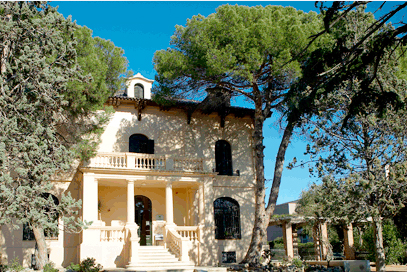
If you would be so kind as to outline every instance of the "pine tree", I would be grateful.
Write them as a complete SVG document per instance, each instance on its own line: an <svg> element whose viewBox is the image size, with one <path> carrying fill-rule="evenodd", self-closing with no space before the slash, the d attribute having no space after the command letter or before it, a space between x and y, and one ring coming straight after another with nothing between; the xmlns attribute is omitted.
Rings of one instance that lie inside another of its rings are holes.
<svg viewBox="0 0 407 272"><path fill-rule="evenodd" d="M119 51L109 42L99 39L95 50L105 51L95 57L102 58L99 62L106 67L113 67L115 59L109 58L112 51L121 58L119 68L109 71L105 68L103 78L95 80L96 74L78 64L76 51L79 47L75 40L75 31L79 28L69 19L65 19L56 9L43 2L0 2L0 9L0 143L0 225L9 224L16 227L26 224L33 229L38 248L38 262L41 269L48 261L44 231L57 231L56 213L61 216L65 225L65 229L75 231L84 226L77 216L81 203L72 198L69 194L62 196L60 203L56 205L51 197L44 197L51 188L50 180L70 168L74 159L84 159L94 154L103 125L107 120L107 115L93 112L105 102L111 90L119 80L114 72L122 73L126 66L127 62ZM95 82L108 85L100 95L98 87L75 89L72 85L90 86ZM78 104L77 97L85 97ZM97 98L91 98L91 93Z"/></svg>

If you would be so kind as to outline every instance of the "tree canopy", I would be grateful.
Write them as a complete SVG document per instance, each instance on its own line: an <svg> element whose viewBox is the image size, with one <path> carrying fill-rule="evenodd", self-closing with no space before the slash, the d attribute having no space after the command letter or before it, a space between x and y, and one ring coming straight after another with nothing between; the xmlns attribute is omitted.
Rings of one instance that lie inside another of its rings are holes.
<svg viewBox="0 0 407 272"><path fill-rule="evenodd" d="M219 7L215 13L206 17L198 15L188 19L185 27L177 25L174 35L171 37L170 48L156 52L154 58L155 68L158 74L156 78L160 87L155 89L157 95L185 96L214 88L220 88L234 95L242 95L252 102L262 96L264 110L276 107L281 100L282 94L301 73L299 61L289 62L307 43L310 34L321 28L320 22L316 13L306 14L291 7L285 8L280 6L254 7L224 5Z"/></svg>
<svg viewBox="0 0 407 272"><path fill-rule="evenodd" d="M88 39L90 46L76 43L75 37L86 30L77 27L70 19L66 19L47 3L33 2L0 2L0 9L0 128L0 206L0 224L10 224L17 227L22 224L27 224L33 228L39 251L38 261L42 267L48 261L43 229L57 230L58 226L55 221L50 219L56 211L65 222L65 230L74 230L84 225L76 216L81 203L68 194L62 196L57 206L51 197L43 197L51 188L50 180L61 172L70 168L74 159L89 157L94 151L103 125L107 120L107 115L92 111L100 107L120 80L117 76L125 71L127 62L122 55L123 51L114 47L110 41ZM100 71L94 71L92 66L86 67L84 58L90 55L97 64L95 67L105 67ZM82 35L90 38L90 31ZM84 62L78 64L78 59ZM48 207L47 212L42 207ZM103 92L99 93L99 87Z"/></svg>
<svg viewBox="0 0 407 272"><path fill-rule="evenodd" d="M314 210L318 215L340 223L344 223L372 218L375 237L377 269L383 272L385 260L382 235L382 218L393 215L401 208L406 197L406 164L407 138L405 122L406 112L396 101L404 101L406 97L406 81L399 77L399 57L396 47L383 48L383 55L374 62L365 63L364 58L375 53L371 45L375 43L377 37L392 27L384 24L377 32L366 38L365 34L373 20L372 14L365 13L361 7L347 14L346 20L342 18L331 31L331 35L341 42L341 50L336 46L331 50L319 50L315 52L324 58L329 57L336 60L340 59L355 58L347 70L333 66L335 62L316 58L308 64L312 67L309 71L317 72L312 68L317 68L321 83L326 76L327 82L336 83L329 86L324 83L313 91L320 99L315 102L315 112L303 128L304 133L309 135L313 145L306 150L323 181L321 186L313 186L312 191L314 196L311 200L322 206L318 209ZM350 49L362 39L366 39L362 46L366 55L351 56ZM304 80L315 79L311 75ZM318 67L322 63L327 65Z"/></svg>
<svg viewBox="0 0 407 272"><path fill-rule="evenodd" d="M90 112L102 108L103 104L106 102L107 98L123 87L125 78L128 74L127 67L128 63L127 59L123 56L124 50L115 46L110 40L106 40L99 37L92 37L92 30L84 26L76 26L73 37L75 41L74 47L77 54L77 65L80 69L81 73L85 80L79 80L75 77L68 82L65 98L69 101L69 107L73 113L83 110Z"/></svg>
<svg viewBox="0 0 407 272"><path fill-rule="evenodd" d="M292 118L286 128L278 151L272 188L267 208L265 206L265 194L263 128L264 121L271 116L272 111L285 109L284 100L288 89L301 75L301 63L307 59L302 50L308 43L308 37L322 30L322 24L317 14L312 12L308 14L290 7L284 8L280 6L253 7L224 5L217 8L216 13L207 16L197 15L187 20L186 26L176 26L175 34L171 37L170 48L155 52L154 62L157 73L156 80L158 85L155 89L155 99L160 102L167 99L183 97L198 97L204 94L222 93L222 97L242 96L254 106L255 110L253 139L256 181L255 192L256 201L255 212L255 219L251 244L244 261L257 266L261 253L261 247L269 221L277 200L286 150L298 118ZM325 36L308 48L309 51L320 44L328 43L330 38Z"/></svg>
<svg viewBox="0 0 407 272"><path fill-rule="evenodd" d="M304 69L304 76L301 84L303 89L306 85L310 92L308 101L317 100L324 96L329 95L334 89L345 81L350 80L356 76L361 80L359 87L353 95L352 102L349 106L348 116L343 120L345 125L348 118L360 112L365 104L374 103L379 106L379 111L383 112L389 103L397 109L405 107L405 101L394 91L384 87L387 83L385 78L380 77L378 70L383 60L390 57L397 58L405 54L406 26L403 22L396 22L392 25L388 22L407 7L406 2L400 5L395 4L391 10L375 20L371 13L365 13L370 19L365 21L365 25L360 27L358 34L358 42L349 42L353 39L352 20L352 12L363 11L370 2L360 1L350 2L346 1L324 2L317 1L315 5L319 5L324 22L324 29L311 37L310 46L318 39L325 36L333 36L334 42L332 48L320 48L314 51L310 61ZM398 62L399 69L398 74L400 78L405 78L406 64L405 57ZM308 112L316 107L309 107L305 106L302 112ZM372 88L372 82L379 83L379 88ZM390 2L381 4L380 9L385 5L394 5Z"/></svg>

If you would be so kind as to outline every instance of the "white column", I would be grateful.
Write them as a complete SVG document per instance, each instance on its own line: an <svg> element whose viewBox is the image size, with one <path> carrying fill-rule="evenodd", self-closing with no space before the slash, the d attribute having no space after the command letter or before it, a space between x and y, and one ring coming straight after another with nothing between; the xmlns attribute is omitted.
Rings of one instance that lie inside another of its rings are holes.
<svg viewBox="0 0 407 272"><path fill-rule="evenodd" d="M192 198L192 192L191 188L188 188L187 191L187 225L193 225L192 217L192 213L191 208L193 207Z"/></svg>
<svg viewBox="0 0 407 272"><path fill-rule="evenodd" d="M98 221L98 182L93 173L84 173L82 183L82 199L83 203L82 214L83 220L88 222L92 221L93 222L90 228L83 230L82 234L82 240L80 246L79 255L79 259L83 259L87 257L92 257L96 259L100 259L103 258L99 249L100 245L100 229L96 228L99 226L102 226L102 221Z"/></svg>
<svg viewBox="0 0 407 272"><path fill-rule="evenodd" d="M167 225L172 225L174 224L173 211L173 197L172 184L171 182L167 182L166 187L166 219Z"/></svg>
<svg viewBox="0 0 407 272"><path fill-rule="evenodd" d="M202 183L199 186L199 225L204 225L204 187Z"/></svg>
<svg viewBox="0 0 407 272"><path fill-rule="evenodd" d="M135 222L135 211L134 192L134 180L127 180L127 224L134 224Z"/></svg>
<svg viewBox="0 0 407 272"><path fill-rule="evenodd" d="M294 257L293 242L292 227L291 223L287 222L285 222L282 224L283 232L283 237L285 249L285 252L288 259L290 260Z"/></svg>
<svg viewBox="0 0 407 272"><path fill-rule="evenodd" d="M344 251L345 259L348 260L355 260L355 252L354 245L353 228L352 223L349 224L343 227L344 235Z"/></svg>
<svg viewBox="0 0 407 272"><path fill-rule="evenodd" d="M98 182L95 178L93 173L84 173L83 176L83 220L89 221L93 221L93 226L98 220Z"/></svg>
<svg viewBox="0 0 407 272"><path fill-rule="evenodd" d="M321 236L322 242L321 240L322 254L322 259L325 260L326 260L327 255L328 251L327 244L329 240L328 239L328 233L327 224L328 223L324 222L320 224L321 232Z"/></svg>

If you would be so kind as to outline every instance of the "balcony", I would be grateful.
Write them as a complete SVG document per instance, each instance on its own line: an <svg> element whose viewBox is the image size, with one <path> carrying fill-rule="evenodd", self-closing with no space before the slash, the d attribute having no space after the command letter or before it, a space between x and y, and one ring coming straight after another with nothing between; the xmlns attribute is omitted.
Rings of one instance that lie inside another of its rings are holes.
<svg viewBox="0 0 407 272"><path fill-rule="evenodd" d="M152 171L171 171L194 172L202 173L206 172L210 172L210 168L206 169L206 159L202 158L178 157L172 157L164 155L133 153L122 153L114 152L112 153L98 153L95 157L90 159L91 160L84 164L85 167L109 169L124 169L129 170Z"/></svg>

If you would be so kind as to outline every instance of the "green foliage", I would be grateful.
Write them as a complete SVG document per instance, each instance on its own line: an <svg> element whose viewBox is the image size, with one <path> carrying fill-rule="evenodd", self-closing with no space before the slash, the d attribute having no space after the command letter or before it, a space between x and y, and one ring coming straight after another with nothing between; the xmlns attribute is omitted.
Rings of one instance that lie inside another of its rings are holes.
<svg viewBox="0 0 407 272"><path fill-rule="evenodd" d="M307 60L308 53L317 45L327 42L328 38L319 39L307 50L303 50L308 42L308 37L322 29L321 19L313 11L307 14L290 7L273 6L257 7L222 5L216 9L216 12L206 17L198 15L188 19L185 26L177 26L174 34L171 38L170 47L156 52L153 61L157 74L155 79L158 84L153 90L155 94L154 99L159 103L176 98L191 98L200 99L207 93L206 103L211 103L219 109L227 105L227 98L242 96L255 107L253 142L256 173L256 202L255 217L263 219L257 220L251 245L243 262L249 262L253 265L258 265L260 243L266 234L262 220L268 220L277 198L280 181L285 152L298 118L289 121L280 146L273 186L267 208L265 206L263 126L265 120L270 117L273 110L285 111L284 100L287 91L301 75L301 63ZM220 102L212 98L218 93L224 98Z"/></svg>
<svg viewBox="0 0 407 272"><path fill-rule="evenodd" d="M101 109L108 97L112 95L117 91L124 87L124 83L125 77L129 75L127 71L128 62L124 55L123 49L117 47L109 40L105 40L98 37L92 37L92 30L83 25L83 27L77 26L74 32L74 38L76 42L75 47L77 54L77 65L81 72L81 76L87 80L78 80L78 78L74 78L69 81L67 85L67 91L64 96L69 102L68 106L71 110L73 114L77 114L78 110L91 111Z"/></svg>
<svg viewBox="0 0 407 272"><path fill-rule="evenodd" d="M0 77L2 95L0 97L0 125L2 129L0 133L0 224L24 224L48 226L51 214L44 212L43 207L48 207L52 210L58 209L53 201L42 197L51 187L49 179L58 172L68 170L75 154L70 147L75 145L74 139L78 139L90 130L79 127L66 111L67 102L64 98L65 86L69 79L76 76L74 43L63 41L61 33L74 32L74 24L66 19L53 8L46 4L35 2L1 2L3 17L9 20L0 20L0 49L5 57L2 63ZM66 210L77 211L78 206L73 199L68 197L72 206L61 200L61 204ZM71 134L65 134L68 128L78 131ZM56 230L57 226L54 221L52 228Z"/></svg>
<svg viewBox="0 0 407 272"><path fill-rule="evenodd" d="M43 271L44 272L58 272L59 270L55 268L55 264L52 262L47 263L45 266L44 264Z"/></svg>
<svg viewBox="0 0 407 272"><path fill-rule="evenodd" d="M88 257L79 264L72 264L66 269L78 272L98 272L102 270L104 268L99 264L97 264L95 259L93 258Z"/></svg>
<svg viewBox="0 0 407 272"><path fill-rule="evenodd" d="M399 45L403 44L395 32L394 28L390 24L386 25L387 16L380 24L374 20L373 14L364 12L364 2L349 3L344 1L332 3L332 8L323 14L326 28L315 37L328 35L334 39L332 46L320 47L313 51L309 60L303 67L303 77L297 86L290 91L293 95L291 103L298 103L297 89L300 93L308 90L307 97L309 98L298 106L302 112L312 114L322 112L326 109L320 105L310 107L306 102L312 105L314 101L322 100L336 93L336 88L347 86L353 88L354 92L350 94L351 100L342 123L346 124L347 120L356 114L365 112L364 107L372 103L376 105L379 113L383 114L389 104L396 109L405 108L405 102L393 80L382 73L383 63L399 59L402 50ZM393 64L390 70L395 76L403 74L405 60L401 59L400 64ZM350 7L346 13L337 12L344 6Z"/></svg>
<svg viewBox="0 0 407 272"><path fill-rule="evenodd" d="M270 247L276 249L280 249L284 248L284 242L283 237L278 237L276 238L272 241L270 243Z"/></svg>
<svg viewBox="0 0 407 272"><path fill-rule="evenodd" d="M339 225L329 225L328 230L328 236L329 242L332 247L332 251L335 253L342 253L343 251L343 241L344 243L343 231L342 227Z"/></svg>
<svg viewBox="0 0 407 272"><path fill-rule="evenodd" d="M24 270L24 268L20 262L18 257L16 257L11 261L13 262L9 265L8 270L9 270L13 272L19 272Z"/></svg>
<svg viewBox="0 0 407 272"><path fill-rule="evenodd" d="M300 268L304 266L304 265L302 260L298 258L293 258L292 263L295 267Z"/></svg>
<svg viewBox="0 0 407 272"><path fill-rule="evenodd" d="M294 79L300 75L300 65L298 61L290 61L292 57L298 55L305 46L311 33L315 33L322 26L316 13L306 14L291 7L284 8L280 6L255 7L223 5L217 8L216 13L207 16L197 15L187 20L186 26L176 26L176 30L171 39L171 47L165 50L157 51L154 56L154 62L157 75L158 88L154 89L158 98L162 96L167 97L171 95L183 96L216 87L235 95L242 95L252 100L254 95L268 98L267 93L280 92L287 89ZM262 93L258 94L252 89L255 85ZM276 85L270 85L273 80Z"/></svg>
<svg viewBox="0 0 407 272"><path fill-rule="evenodd" d="M400 209L398 213L394 216L393 220L400 234L400 235L404 242L407 242L407 223L406 225L407 219L407 208L405 205L404 207Z"/></svg>
<svg viewBox="0 0 407 272"><path fill-rule="evenodd" d="M315 105L317 112L304 128L313 144L306 151L312 163L311 173L316 173L322 180L322 184L311 186L310 192L304 194L302 210L320 217L330 218L334 222L341 224L372 218L375 225L376 252L378 269L383 269L385 255L380 244L381 228L381 218L391 217L401 209L407 196L407 142L406 111L393 101L406 99L407 83L398 77L398 60L391 50L377 49L371 47L376 36L391 27L386 25L368 38L363 47L367 55L353 58L351 48L361 40L365 31L372 21L372 15L364 13L363 8L347 14L347 17L329 33L339 41L334 48L319 51L321 59L310 62L309 77L305 79L308 86L309 81L315 80L324 83L311 90L319 99ZM383 55L374 62L367 66L363 58L368 57L369 51L382 50ZM345 70L337 69L340 65L335 61L342 59L345 63L350 58L353 64ZM324 79L316 79L315 74L325 74Z"/></svg>
<svg viewBox="0 0 407 272"><path fill-rule="evenodd" d="M406 257L407 249L407 244L403 243L401 239L398 231L392 220L388 219L383 222L383 244L385 249L386 259L386 264L403 264L407 261ZM363 233L363 249L366 249L369 253L369 260L376 261L375 250L375 245L373 227L371 226Z"/></svg>
<svg viewBox="0 0 407 272"><path fill-rule="evenodd" d="M10 224L17 228L20 224L25 224L55 233L59 230L54 216L58 213L62 217L67 231L79 231L85 224L79 220L78 213L81 203L72 198L70 194L62 195L58 206L52 199L41 197L51 189L50 180L54 180L62 173L70 169L76 159L86 159L94 155L100 136L109 117L109 112L94 111L101 108L111 92L121 84L120 76L126 69L127 62L121 49L115 47L112 42L97 38L92 38L90 30L78 27L69 19L65 19L56 9L43 2L0 2L0 51L2 58L0 65L0 160L0 224Z"/></svg>

